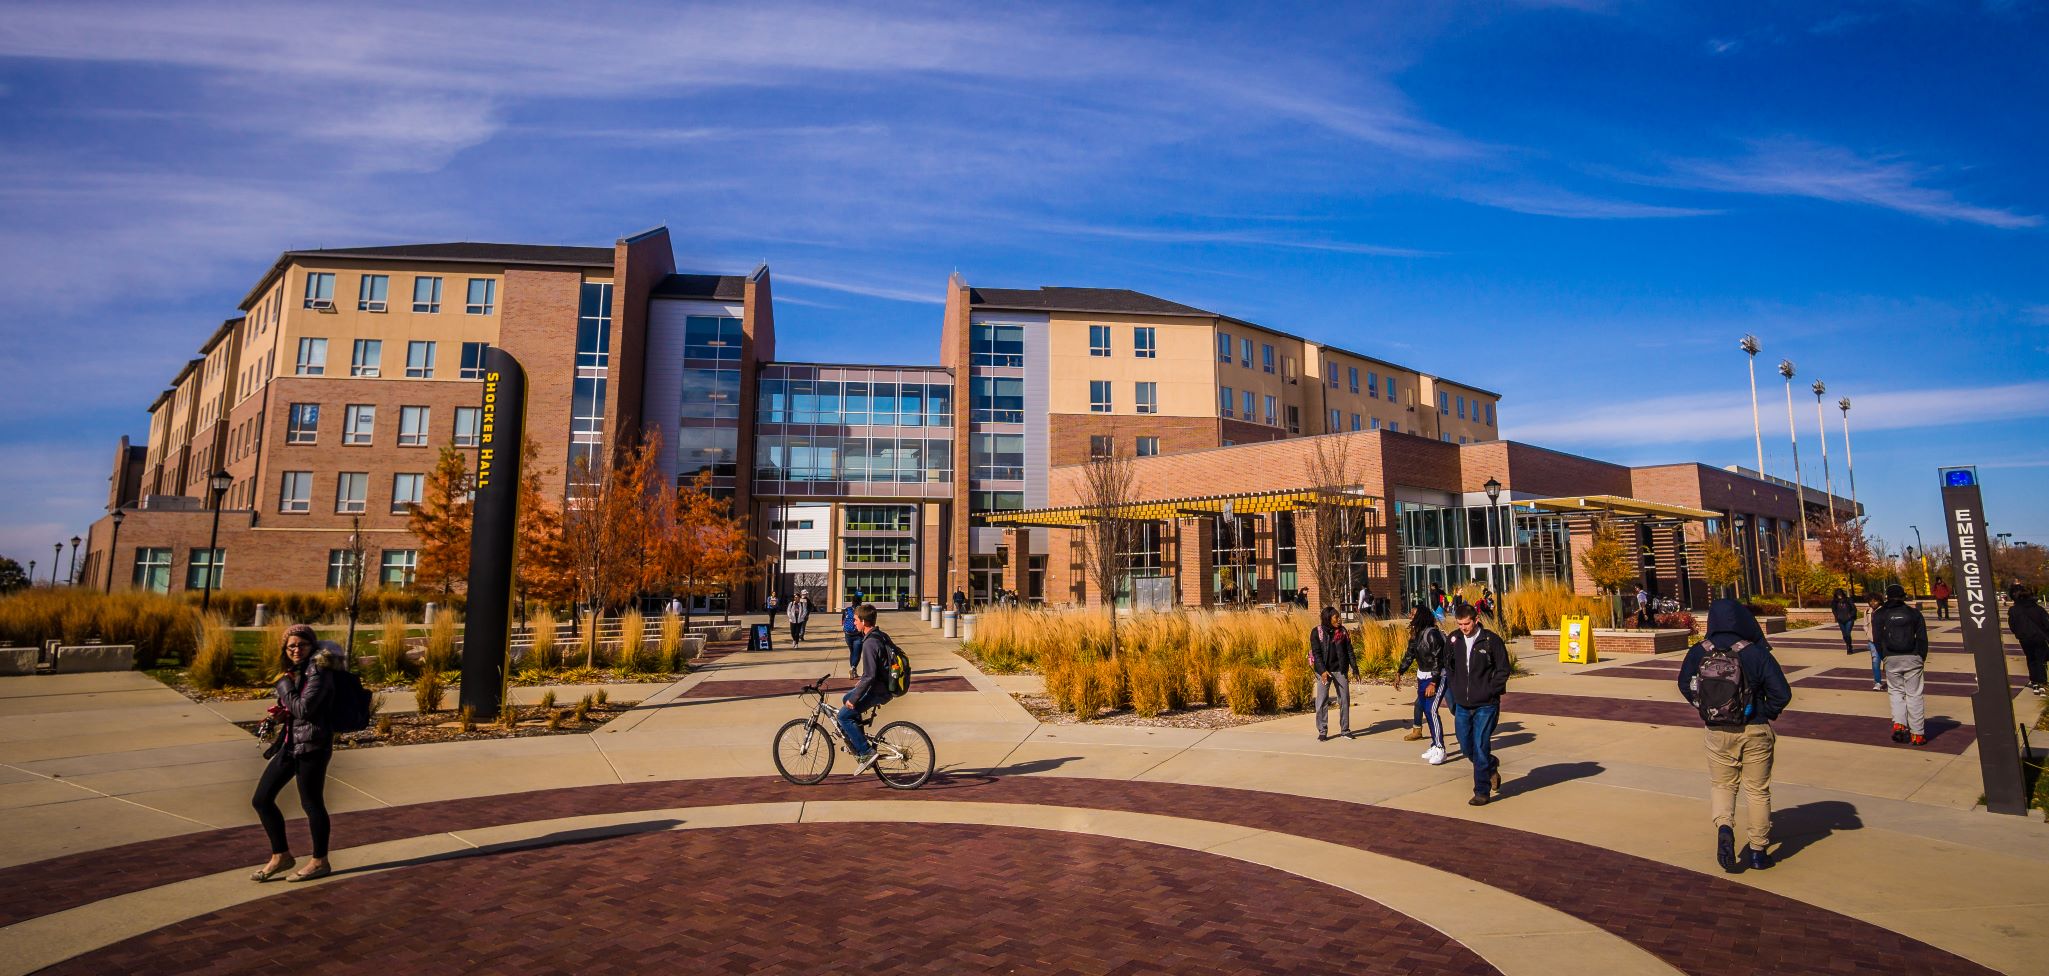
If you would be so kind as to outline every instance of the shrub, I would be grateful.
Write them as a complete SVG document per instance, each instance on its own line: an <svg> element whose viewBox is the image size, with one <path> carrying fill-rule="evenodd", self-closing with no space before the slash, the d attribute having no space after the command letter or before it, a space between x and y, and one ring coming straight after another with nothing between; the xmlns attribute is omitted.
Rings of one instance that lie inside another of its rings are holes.
<svg viewBox="0 0 2049 976"><path fill-rule="evenodd" d="M416 709L422 715L429 715L442 709L446 686L439 671L429 668L424 670L414 684L414 690Z"/></svg>
<svg viewBox="0 0 2049 976"><path fill-rule="evenodd" d="M518 708L509 700L504 702L499 713L499 727L507 731L517 730L518 722Z"/></svg>
<svg viewBox="0 0 2049 976"><path fill-rule="evenodd" d="M96 638L106 644L134 644L138 667L150 667L161 658L172 658L181 666L190 664L198 648L201 630L200 616L194 606L178 598L147 592L101 593L88 588L68 587L52 589L27 589L0 597L0 646L33 646L54 638L68 644L82 644Z"/></svg>
<svg viewBox="0 0 2049 976"><path fill-rule="evenodd" d="M1182 700L1189 703L1200 702L1206 705L1214 706L1221 703L1220 677L1219 665L1212 648L1196 645L1192 645L1185 649L1178 663L1182 686Z"/></svg>
<svg viewBox="0 0 2049 976"><path fill-rule="evenodd" d="M600 687L594 691L594 701L596 705L601 706L607 705L609 696L607 689Z"/></svg>
<svg viewBox="0 0 2049 976"><path fill-rule="evenodd" d="M1657 614L1655 618L1655 626L1662 629L1682 629L1691 631L1694 627L1696 622L1695 617L1689 612L1681 612Z"/></svg>
<svg viewBox="0 0 2049 976"><path fill-rule="evenodd" d="M409 661L406 656L408 632L405 616L393 611L386 611L380 622L380 633L376 658L380 674L385 681L402 680L409 670Z"/></svg>
<svg viewBox="0 0 2049 976"><path fill-rule="evenodd" d="M1181 688L1176 676L1164 664L1149 658L1136 658L1127 670L1127 680L1130 690L1131 708L1140 717L1150 718L1180 707Z"/></svg>
<svg viewBox="0 0 2049 976"><path fill-rule="evenodd" d="M457 660L456 636L458 615L452 611L445 610L437 613L434 622L430 625L426 642L423 666L427 671L445 671L453 668Z"/></svg>
<svg viewBox="0 0 2049 976"><path fill-rule="evenodd" d="M556 731L560 729L562 725L564 717L564 713L558 710L550 709L545 713L545 725L548 730L552 731Z"/></svg>
<svg viewBox="0 0 2049 976"><path fill-rule="evenodd" d="M1587 615L1595 627L1610 627L1613 622L1613 602L1606 597L1581 595L1573 592L1568 583L1554 580L1538 580L1511 590L1502 599L1504 639L1537 631L1559 629L1561 618L1571 615Z"/></svg>
<svg viewBox="0 0 2049 976"><path fill-rule="evenodd" d="M474 712L472 706L461 706L458 715L458 727L460 732L466 734L475 731Z"/></svg>
<svg viewBox="0 0 2049 976"><path fill-rule="evenodd" d="M585 695L573 708L571 715L572 721L578 724L586 722L593 705L593 698L589 695Z"/></svg>
<svg viewBox="0 0 2049 976"><path fill-rule="evenodd" d="M188 677L196 687L206 691L214 691L242 683L243 679L234 657L234 633L224 616L211 615L204 624L198 651L188 672Z"/></svg>
<svg viewBox="0 0 2049 976"><path fill-rule="evenodd" d="M1232 713L1242 715L1271 714L1277 710L1277 692L1271 671L1248 664L1238 664L1227 673L1223 693Z"/></svg>
<svg viewBox="0 0 2049 976"><path fill-rule="evenodd" d="M1302 657L1292 656L1283 659L1276 685L1276 699L1278 707L1283 710L1294 711L1309 707L1313 701L1315 677L1309 663Z"/></svg>
<svg viewBox="0 0 2049 976"><path fill-rule="evenodd" d="M687 670L687 663L681 659L682 649L683 624L680 615L664 613L660 620L657 653L657 663L654 669L674 673L680 673Z"/></svg>
<svg viewBox="0 0 2049 976"><path fill-rule="evenodd" d="M390 737L393 721L390 715L377 715L374 719L374 727L376 736L381 739Z"/></svg>
<svg viewBox="0 0 2049 976"><path fill-rule="evenodd" d="M279 670L285 631L293 624L291 620L282 616L273 616L262 631L262 644L256 651L258 674L263 677L264 683L272 683Z"/></svg>
<svg viewBox="0 0 2049 976"><path fill-rule="evenodd" d="M1755 617L1776 617L1785 615L1787 608L1786 603L1761 600L1753 600L1744 604Z"/></svg>
<svg viewBox="0 0 2049 976"><path fill-rule="evenodd" d="M531 641L527 661L531 667L544 670L553 670L561 667L560 651L557 641L557 621L551 612L543 611L530 619L529 634Z"/></svg>
<svg viewBox="0 0 2049 976"><path fill-rule="evenodd" d="M540 699L539 707L544 710L550 710L554 709L557 700L555 692L552 688L544 691Z"/></svg>
<svg viewBox="0 0 2049 976"><path fill-rule="evenodd" d="M620 640L613 663L614 667L622 673L630 674L647 670L645 642L645 618L639 611L629 611L620 618Z"/></svg>

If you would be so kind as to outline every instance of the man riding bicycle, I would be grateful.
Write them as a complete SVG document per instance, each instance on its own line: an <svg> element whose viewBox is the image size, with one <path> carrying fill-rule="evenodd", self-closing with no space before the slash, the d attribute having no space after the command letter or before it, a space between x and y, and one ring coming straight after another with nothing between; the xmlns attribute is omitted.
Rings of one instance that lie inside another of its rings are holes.
<svg viewBox="0 0 2049 976"><path fill-rule="evenodd" d="M886 680L884 656L890 639L876 624L877 612L872 604L863 603L854 610L855 629L860 636L858 674L858 681L844 696L836 720L849 746L855 753L858 760L856 775L866 771L876 761L877 753L863 731L859 717L861 711L881 705L889 696Z"/></svg>

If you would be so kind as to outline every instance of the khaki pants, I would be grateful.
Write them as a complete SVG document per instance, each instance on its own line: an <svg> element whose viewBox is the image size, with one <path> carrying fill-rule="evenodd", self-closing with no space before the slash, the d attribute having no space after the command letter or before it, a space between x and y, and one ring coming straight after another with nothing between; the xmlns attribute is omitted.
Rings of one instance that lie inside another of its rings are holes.
<svg viewBox="0 0 2049 976"><path fill-rule="evenodd" d="M1747 800L1749 846L1759 849L1768 847L1771 826L1770 781L1776 735L1768 724L1752 724L1736 732L1709 728L1705 732L1710 782L1712 816L1715 826L1733 826L1737 792L1740 785Z"/></svg>

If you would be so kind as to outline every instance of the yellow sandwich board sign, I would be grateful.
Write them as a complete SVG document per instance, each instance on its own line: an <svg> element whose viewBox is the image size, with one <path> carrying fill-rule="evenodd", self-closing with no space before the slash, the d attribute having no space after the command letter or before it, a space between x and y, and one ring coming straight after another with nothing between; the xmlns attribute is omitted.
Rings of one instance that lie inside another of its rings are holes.
<svg viewBox="0 0 2049 976"><path fill-rule="evenodd" d="M1561 620L1559 659L1563 663L1591 664L1597 661L1592 627L1588 616L1567 616Z"/></svg>

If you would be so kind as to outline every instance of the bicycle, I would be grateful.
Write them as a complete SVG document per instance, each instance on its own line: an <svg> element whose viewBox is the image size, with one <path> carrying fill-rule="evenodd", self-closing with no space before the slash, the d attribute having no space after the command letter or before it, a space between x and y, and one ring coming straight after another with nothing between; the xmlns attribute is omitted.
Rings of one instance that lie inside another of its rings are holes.
<svg viewBox="0 0 2049 976"><path fill-rule="evenodd" d="M800 694L816 696L809 715L786 722L775 735L772 755L779 773L794 785L815 785L830 774L838 751L847 743L837 724L837 708L826 703L823 687L830 674L803 688ZM920 727L906 720L887 724L878 732L867 737L879 756L871 767L878 778L890 788L907 790L921 787L934 772L936 756L930 737ZM864 731L877 713L873 709L857 716Z"/></svg>

